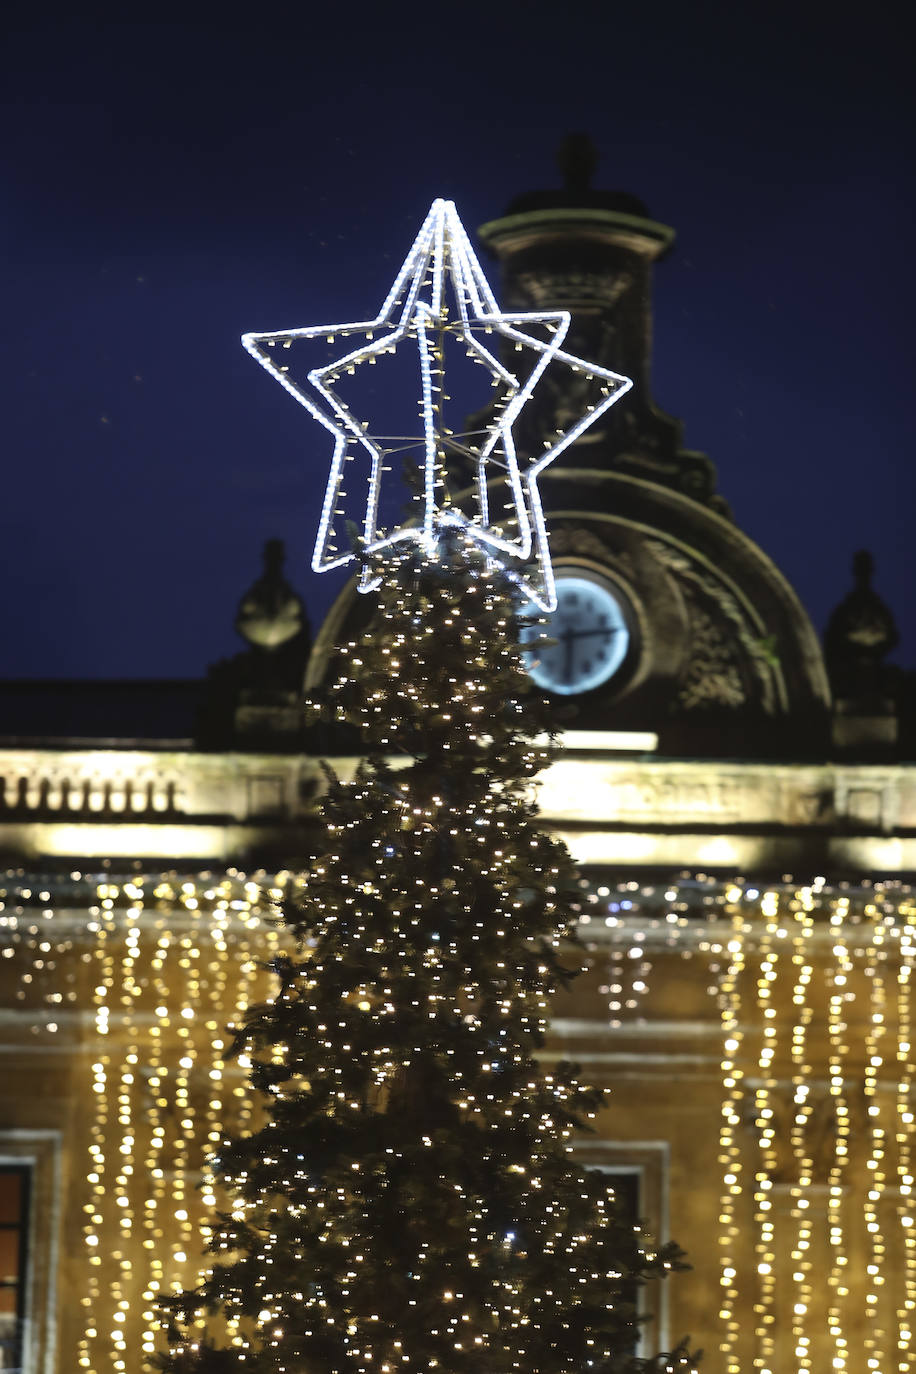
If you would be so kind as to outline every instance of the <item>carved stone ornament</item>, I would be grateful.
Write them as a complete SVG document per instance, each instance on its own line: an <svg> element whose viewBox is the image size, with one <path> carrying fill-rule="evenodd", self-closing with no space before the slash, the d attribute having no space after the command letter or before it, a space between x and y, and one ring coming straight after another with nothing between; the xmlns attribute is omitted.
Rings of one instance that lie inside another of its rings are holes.
<svg viewBox="0 0 916 1374"><path fill-rule="evenodd" d="M629 585L630 595L638 597L636 590L639 579L639 571L632 550L621 548L604 540L601 536L590 529L570 525L561 527L551 534L550 547L554 557L576 557L603 565L606 569L616 571Z"/></svg>
<svg viewBox="0 0 916 1374"><path fill-rule="evenodd" d="M687 598L691 621L691 653L678 688L676 700L684 710L691 711L699 708L722 707L733 709L745 704L746 696L736 655L731 643L724 636L721 625L715 623L707 613Z"/></svg>
<svg viewBox="0 0 916 1374"><path fill-rule="evenodd" d="M718 579L700 567L685 553L660 540L649 539L645 543L657 560L678 578L691 618L691 652L684 670L678 695L679 704L686 710L715 706L733 709L747 703L746 670L750 670L758 689L758 702L764 711L772 714L776 705L775 671L777 666L773 643L755 633L739 603Z"/></svg>
<svg viewBox="0 0 916 1374"><path fill-rule="evenodd" d="M606 310L614 306L632 284L632 275L626 272L609 270L603 271L571 268L566 270L520 272L513 279L513 306L517 302L521 308L556 309L558 302L566 303L573 302L580 306L592 306Z"/></svg>
<svg viewBox="0 0 916 1374"><path fill-rule="evenodd" d="M552 532L550 538L550 544L553 555L565 556L572 555L604 561L608 561L613 552L599 536L590 530L572 526L563 526Z"/></svg>

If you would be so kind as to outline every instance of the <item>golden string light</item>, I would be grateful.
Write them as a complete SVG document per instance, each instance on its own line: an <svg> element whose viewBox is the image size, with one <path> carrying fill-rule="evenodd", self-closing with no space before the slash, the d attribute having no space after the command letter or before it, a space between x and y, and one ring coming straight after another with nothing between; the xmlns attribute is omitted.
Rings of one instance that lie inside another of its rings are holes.
<svg viewBox="0 0 916 1374"><path fill-rule="evenodd" d="M898 882L832 889L821 877L805 887L786 881L763 891L746 882L724 883L685 875L666 891L623 882L596 903L585 897L592 956L609 943L624 951L635 930L646 931L646 955L654 960L649 1006L664 1007L664 979L680 977L661 955L705 956L718 1006L721 1039L719 1356L726 1374L808 1374L825 1369L861 1374L900 1369L911 1374L916 1260L914 1233L912 1017L915 909L912 888ZM607 896L616 904L613 923L601 922ZM624 892L632 905L625 916L617 908Z"/></svg>
<svg viewBox="0 0 916 1374"><path fill-rule="evenodd" d="M733 900L727 948L729 959L722 977L719 995L722 1037L722 1095L719 1141L719 1163L721 1167L722 1189L719 1212L720 1300L719 1314L722 1330L719 1351L724 1356L726 1374L740 1374L737 1345L741 1322L739 1309L738 1258L739 1217L737 1202L743 1191L740 1132L744 1099L743 1070L740 1065L743 1038L741 981L745 962L745 920L738 900L741 893L734 891L728 894Z"/></svg>
<svg viewBox="0 0 916 1374"><path fill-rule="evenodd" d="M898 1218L903 1251L904 1286L897 1312L897 1355L900 1374L910 1374L914 1367L914 1326L916 1322L916 1199L913 1172L913 1143L914 1129L912 1013L913 969L916 956L916 905L909 901L899 909L904 922L894 927L899 944L896 986L897 1037L896 1068L898 1077L895 1104L897 1163Z"/></svg>
<svg viewBox="0 0 916 1374"><path fill-rule="evenodd" d="M270 989L270 980L258 962L279 948L279 935L268 915L289 877L251 879L232 873L213 878L135 875L99 879L78 874L56 882L59 907L34 910L35 901L49 902L52 896L18 875L9 875L0 912L3 953L20 984L16 996L40 1037L60 1039L62 1004L91 1008L91 1035L84 1060L88 1091L77 1095L85 1121L86 1177L81 1199L86 1265L82 1328L74 1361L81 1374L134 1374L152 1355L162 1334L158 1297L194 1278L201 1264L206 1212L216 1196L199 1190L208 1151L222 1138L222 1129L250 1120L252 1102L242 1069L227 1069L221 1058L227 1026Z"/></svg>
<svg viewBox="0 0 916 1374"><path fill-rule="evenodd" d="M106 1176L111 1166L109 1136L109 1058L107 1047L112 1007L110 1003L117 981L114 955L112 951L114 920L106 888L99 888L103 906L89 908L88 933L98 935L95 950L95 979L92 990L96 1052L91 1068L95 1110L90 1128L88 1190L83 1210L87 1215L84 1231L88 1267L87 1293L82 1299L86 1320L78 1351L78 1363L81 1369L93 1370L93 1352L108 1345L108 1333L101 1329L105 1316L111 1312L107 1292L103 1295L100 1272L108 1238L104 1207L108 1191Z"/></svg>
<svg viewBox="0 0 916 1374"><path fill-rule="evenodd" d="M880 1357L877 1352L885 1333L880 1325L879 1298L885 1280L886 1240L883 1229L884 1203L887 1180L887 1142L883 1119L882 1099L886 1095L879 1090L886 1030L885 928L874 905L865 910L874 920L864 973L872 982L871 1011L866 1024L864 1080L866 1123L869 1139L864 1217L870 1253L867 1257L864 1336L863 1344L868 1372L880 1371Z"/></svg>
<svg viewBox="0 0 916 1374"><path fill-rule="evenodd" d="M163 1111L168 1102L162 1095L167 1068L162 1059L161 1028L159 1015L155 1013L157 1022L150 1025L144 1067L147 1077L147 1111L148 1131L143 1158L144 1173L149 1181L147 1195L143 1202L142 1241L147 1279L142 1295L144 1305L140 1347L146 1357L154 1354L159 1326L155 1305L163 1289L165 1257L162 1242L163 1227L168 1223L165 1214L167 1192L162 1151L165 1144L166 1127ZM155 1007L162 1007L168 997L168 989L163 976L167 961L171 937L164 917L160 914L153 919L150 939L156 938L151 950L150 971L150 990Z"/></svg>
<svg viewBox="0 0 916 1374"><path fill-rule="evenodd" d="M653 1016L672 968L683 957L717 994L722 1042L722 1114L720 1124L721 1357L726 1374L844 1369L850 1374L912 1374L916 1299L912 1047L916 906L911 889L894 883L863 890L782 884L760 893L747 883L685 879L656 889L632 881L582 904L590 919L582 934L618 967L638 945L648 990L614 1012L622 1021ZM287 877L137 875L40 879L8 875L0 915L3 969L13 975L8 1004L22 1010L28 1038L46 1043L76 1033L75 1011L90 1011L81 1063L87 1089L82 1115L88 1169L82 1195L86 1260L83 1329L75 1359L81 1374L130 1374L158 1341L157 1297L195 1278L215 1192L198 1193L204 1159L228 1123L235 1131L253 1108L243 1069L223 1062L226 1026L272 985L254 962L275 946L276 932L265 918L265 893L280 891ZM245 1344L244 1323L235 1321L235 1343ZM616 901L612 925L601 916Z"/></svg>
<svg viewBox="0 0 916 1374"><path fill-rule="evenodd" d="M776 1059L779 1028L776 1021L778 1010L774 1004L773 993L780 956L779 942L787 933L779 922L779 894L768 890L761 899L761 913L765 923L760 945L760 970L757 982L757 1004L759 1033L758 1076L754 1097L755 1127L758 1134L760 1157L754 1176L755 1261L758 1278L758 1298L754 1308L756 1319L755 1332L760 1374L774 1374L776 1257L773 1191L778 1165L776 1146L777 1125L774 1103L777 1099Z"/></svg>
<svg viewBox="0 0 916 1374"><path fill-rule="evenodd" d="M792 1094L790 1140L792 1157L791 1218L796 1224L791 1243L791 1319L792 1353L796 1374L812 1370L810 1325L808 1317L812 1302L812 1252L813 1220L811 1208L801 1204L810 1198L814 1177L814 1165L809 1137L814 1098L811 1057L807 1042L813 1015L810 990L814 970L812 965L814 889L807 887L800 890L793 904L792 962L794 969L791 1041L790 1049Z"/></svg>
<svg viewBox="0 0 916 1374"><path fill-rule="evenodd" d="M135 1118L136 1101L134 1089L139 1061L139 1039L136 1021L136 1000L140 990L137 975L142 956L139 949L140 933L139 921L140 913L131 894L118 931L123 940L119 984L113 1007L120 1023L120 1051L110 1065L113 1086L117 1094L117 1125L120 1136L116 1157L110 1161L109 1170L114 1173L112 1192L118 1209L113 1222L117 1228L116 1245L111 1257L118 1267L111 1286L112 1323L109 1337L113 1354L112 1365L117 1374L125 1374L131 1360L126 1325L134 1296L132 1280L134 1211L130 1204L135 1192L133 1180L139 1122ZM115 885L107 885L103 903L110 920L117 891Z"/></svg>
<svg viewBox="0 0 916 1374"><path fill-rule="evenodd" d="M828 1056L829 1091L832 1098L835 1117L835 1146L828 1172L827 1220L829 1232L830 1266L827 1278L829 1298L828 1327L835 1349L832 1365L841 1374L848 1368L848 1344L843 1325L845 1306L844 1300L848 1295L848 1254L844 1229L844 1202L851 1138L850 1105L846 1071L848 1054L846 1008L849 980L852 968L845 927L849 912L849 898L840 896L828 916L834 962L827 969L829 1051Z"/></svg>

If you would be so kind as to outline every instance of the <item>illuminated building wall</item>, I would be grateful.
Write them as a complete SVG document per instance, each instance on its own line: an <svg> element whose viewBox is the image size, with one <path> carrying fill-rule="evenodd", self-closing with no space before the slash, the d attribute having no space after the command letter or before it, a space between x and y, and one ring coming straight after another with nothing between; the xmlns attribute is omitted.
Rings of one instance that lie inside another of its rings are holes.
<svg viewBox="0 0 916 1374"><path fill-rule="evenodd" d="M6 875L2 900L3 1112L0 1122L0 1158L8 1141L20 1145L19 1158L30 1162L32 1137L42 1139L51 1164L36 1181L32 1244L33 1261L32 1326L26 1333L28 1371L139 1371L159 1329L153 1310L156 1295L192 1280L201 1263L203 1215L213 1207L213 1197L199 1188L203 1159L224 1126L242 1127L251 1111L243 1065L223 1063L228 1025L236 1011L267 993L268 981L259 964L277 945L276 931L263 917L273 889L234 873L202 878L136 876L105 881L73 873L68 877Z"/></svg>
<svg viewBox="0 0 916 1374"><path fill-rule="evenodd" d="M593 875L582 878L582 924L588 971L557 1009L549 1052L580 1060L587 1077L611 1089L607 1111L579 1148L590 1165L638 1172L651 1223L689 1241L694 1270L647 1299L656 1312L652 1340L691 1332L715 1374L837 1369L852 1373L912 1369L916 1263L913 1203L912 972L916 941L916 894L905 884L847 887L748 884L694 877L656 886L634 880L609 886ZM289 876L222 874L6 877L3 901L3 1109L0 1154L36 1162L28 1370L132 1374L155 1344L155 1295L185 1285L200 1267L206 1216L215 1204L201 1167L224 1122L236 1128L250 1113L243 1066L223 1061L228 1021L270 986L258 964L277 944L265 907Z"/></svg>
<svg viewBox="0 0 916 1374"><path fill-rule="evenodd" d="M681 447L682 427L651 400L651 264L668 252L675 236L632 197L572 183L560 193L528 193L481 231L514 309L570 309L570 348L634 379L633 393L543 477L543 494L558 581L596 586L627 629L627 654L600 685L557 683L577 722L538 789L543 815L580 863L587 972L556 1006L548 1055L568 1055L611 1094L594 1134L576 1144L584 1162L626 1176L651 1227L689 1247L694 1270L647 1296L651 1347L691 1332L709 1374L914 1374L913 962L916 945L916 794L915 727L881 661L893 639L889 610L867 589L868 568L832 620L830 666L799 598L769 559L731 520L709 458ZM239 687L209 719L208 750L124 738L118 748L86 746L86 730L62 726L63 700L49 730L3 724L12 737L41 737L45 747L0 746L0 849L10 866L0 894L0 1206L5 1172L28 1174L30 1212L0 1210L0 1365L39 1374L139 1374L154 1343L156 1294L186 1286L198 1270L212 1198L203 1169L208 1146L251 1112L243 1065L224 1062L229 1022L270 987L259 965L279 939L266 914L270 894L306 856L321 768L301 741L301 686L319 687L360 617L353 589L340 595L309 649L302 603L281 577L282 551L267 549L265 574L243 600L237 625L252 647L206 684ZM536 453L559 427L569 397L548 387L519 424L519 447ZM290 654L274 653L270 693L258 697L276 640L275 605L291 627Z"/></svg>

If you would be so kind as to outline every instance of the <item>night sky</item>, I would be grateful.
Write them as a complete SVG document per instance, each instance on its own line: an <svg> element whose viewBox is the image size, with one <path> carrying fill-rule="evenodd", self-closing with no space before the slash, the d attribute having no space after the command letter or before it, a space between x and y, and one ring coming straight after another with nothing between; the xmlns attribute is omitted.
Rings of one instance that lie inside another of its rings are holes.
<svg viewBox="0 0 916 1374"><path fill-rule="evenodd" d="M901 664L916 666L916 599L911 597L914 522L912 85L910 48L894 25L901 6L600 4L340 5L273 5L182 21L54 17L53 7L7 19L0 58L2 239L4 485L1 517L7 603L0 646L0 677L192 677L241 645L231 627L238 598L257 574L266 537L286 540L289 573L317 623L336 587L308 570L330 440L240 348L240 332L373 316L434 197L453 198L468 229L500 215L517 192L559 185L553 155L564 132L588 130L602 153L596 185L633 192L679 233L675 252L656 269L653 391L658 405L685 421L684 444L710 453L738 522L773 557L800 594L818 630L848 586L852 551L868 546L877 558L877 587L899 619Z"/></svg>

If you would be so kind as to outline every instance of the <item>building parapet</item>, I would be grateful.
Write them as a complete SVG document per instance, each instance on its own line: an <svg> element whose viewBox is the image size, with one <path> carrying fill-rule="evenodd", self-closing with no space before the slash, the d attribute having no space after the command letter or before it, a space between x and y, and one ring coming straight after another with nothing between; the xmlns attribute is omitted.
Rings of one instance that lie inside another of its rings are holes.
<svg viewBox="0 0 916 1374"><path fill-rule="evenodd" d="M536 791L543 821L565 838L579 864L776 871L901 873L916 871L916 764L786 763L666 759L651 752L652 739L587 732L565 732L556 758L537 781ZM0 850L9 860L88 856L246 861L279 846L292 857L306 857L308 822L325 783L321 762L314 756L260 753L97 749L0 748ZM329 760L340 777L351 776L357 760L351 756Z"/></svg>

